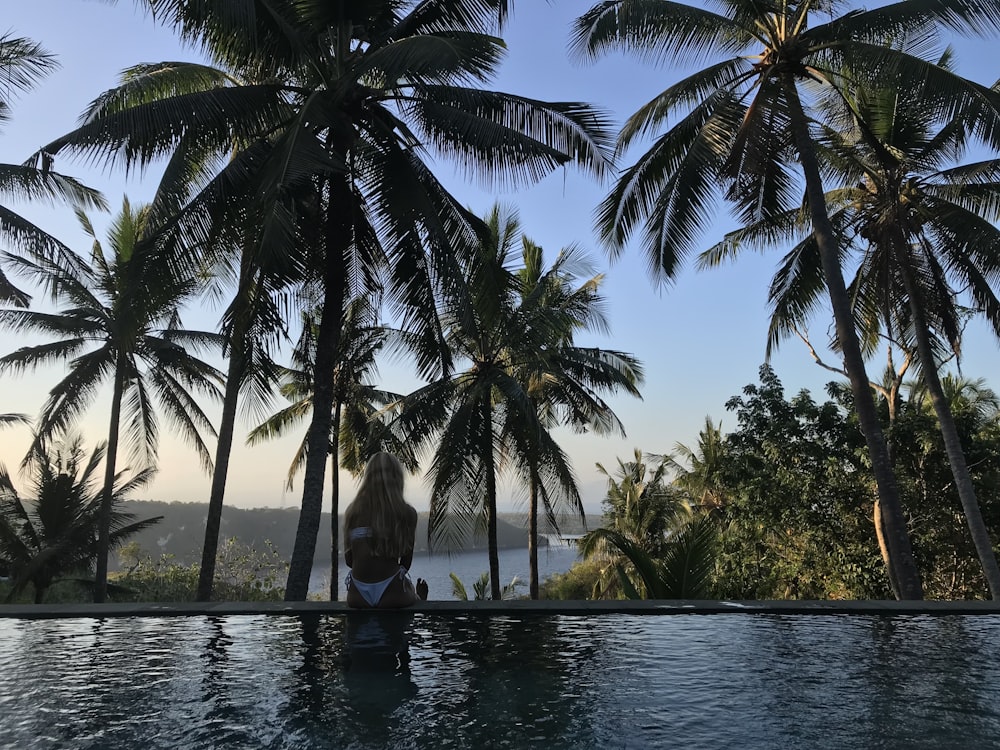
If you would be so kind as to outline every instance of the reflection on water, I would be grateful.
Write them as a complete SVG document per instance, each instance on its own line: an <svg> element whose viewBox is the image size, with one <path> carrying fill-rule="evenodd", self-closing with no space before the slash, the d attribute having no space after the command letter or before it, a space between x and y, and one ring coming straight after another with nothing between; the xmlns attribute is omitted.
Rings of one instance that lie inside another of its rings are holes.
<svg viewBox="0 0 1000 750"><path fill-rule="evenodd" d="M620 748L975 748L996 746L1000 735L1000 617L822 617L762 616L438 617L416 612L356 613L343 616L190 618L26 621L0 620L0 747L7 748Z"/></svg>

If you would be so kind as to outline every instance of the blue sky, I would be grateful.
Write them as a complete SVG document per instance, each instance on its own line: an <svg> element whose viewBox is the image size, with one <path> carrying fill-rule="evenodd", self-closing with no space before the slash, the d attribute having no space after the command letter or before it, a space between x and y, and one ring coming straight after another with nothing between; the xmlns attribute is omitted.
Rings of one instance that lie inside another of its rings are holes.
<svg viewBox="0 0 1000 750"><path fill-rule="evenodd" d="M562 443L573 459L588 510L598 512L606 483L593 467L597 461L610 468L637 449L659 453L671 452L676 442L693 445L707 415L727 429L736 421L723 404L755 380L764 356L767 323L766 290L778 256L747 255L735 264L701 273L688 266L670 288L654 288L637 243L612 264L599 246L592 228L592 212L609 188L574 170L559 171L530 189L513 192L460 180L443 159L434 168L466 204L482 215L498 200L517 206L525 233L553 254L573 242L589 249L598 268L604 272L612 336L578 340L582 343L628 351L643 360L647 375L642 402L622 396L611 400L629 435L623 439L565 433ZM85 106L101 92L115 85L120 70L135 63L193 59L197 55L125 0L115 5L89 0L36 0L6 4L3 30L34 39L58 56L62 68L14 103L13 118L0 133L0 161L17 164L43 144L71 129ZM615 56L593 63L572 62L566 54L571 22L591 4L574 0L520 0L505 38L510 49L495 88L541 99L587 101L609 111L616 126L654 94L678 78L678 72ZM300 490L283 493L284 475L294 446L290 440L259 447L235 448L226 502L243 507L297 505ZM158 500L207 501L209 483L192 451L164 429L158 477L144 495ZM114 210L126 194L134 203L150 198L157 174L126 176L80 160L61 160L56 167L103 191ZM814 364L802 343L789 339L771 361L789 393L806 387L819 399L831 375ZM4 376L0 383L0 412L37 413L48 389L64 374L55 368L20 377ZM963 371L967 376L991 378L1000 363L996 341L980 324L967 330ZM89 247L70 210L33 205L12 206L82 253ZM958 52L961 73L990 84L997 76L995 64L987 66L989 42L961 43ZM26 429L0 431L0 461L14 470L30 440ZM80 427L91 445L106 435L107 404L99 399ZM406 368L389 362L381 367L384 386L404 391L418 384ZM214 329L220 310L207 306L188 310L183 321L190 328ZM705 248L733 226L722 206L716 224L704 237ZM827 341L829 321L823 315L813 322L809 334L818 347ZM426 490L417 478L408 487L409 499L419 508L426 508ZM0 331L0 349L6 352L30 343ZM524 507L521 492L508 487L508 507ZM108 217L95 216L99 237ZM882 360L871 364L872 374L881 370ZM837 360L823 349L826 361Z"/></svg>

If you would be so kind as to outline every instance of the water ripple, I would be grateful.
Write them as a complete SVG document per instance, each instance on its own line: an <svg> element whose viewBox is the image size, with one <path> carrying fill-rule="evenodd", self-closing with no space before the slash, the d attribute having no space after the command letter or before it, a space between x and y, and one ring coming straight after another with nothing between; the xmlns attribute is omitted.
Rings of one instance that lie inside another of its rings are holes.
<svg viewBox="0 0 1000 750"><path fill-rule="evenodd" d="M995 746L1000 735L1000 660L995 647L1000 635L999 617L806 617L757 615L445 618L411 613L325 617L211 617L41 621L0 620L0 747L7 748L387 748L843 748L966 748Z"/></svg>

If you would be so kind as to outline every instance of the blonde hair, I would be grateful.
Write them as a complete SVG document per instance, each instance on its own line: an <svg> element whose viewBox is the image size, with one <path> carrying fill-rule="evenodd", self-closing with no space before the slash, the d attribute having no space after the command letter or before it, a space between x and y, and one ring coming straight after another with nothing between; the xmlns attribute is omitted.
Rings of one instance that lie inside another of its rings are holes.
<svg viewBox="0 0 1000 750"><path fill-rule="evenodd" d="M405 501L403 496L404 472L402 465L396 457L386 452L379 452L371 457L367 463L358 491L353 502L345 509L344 530L344 546L349 549L351 528L368 527L372 533L369 542L374 557L393 559L401 557L411 552L414 545L416 512Z"/></svg>

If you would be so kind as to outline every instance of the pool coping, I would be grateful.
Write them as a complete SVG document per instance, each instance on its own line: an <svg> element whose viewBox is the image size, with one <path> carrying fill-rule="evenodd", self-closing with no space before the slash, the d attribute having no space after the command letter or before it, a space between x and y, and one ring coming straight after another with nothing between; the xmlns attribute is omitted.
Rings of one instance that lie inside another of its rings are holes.
<svg viewBox="0 0 1000 750"><path fill-rule="evenodd" d="M593 616L613 614L651 615L704 614L817 615L1000 615L1000 601L963 601L817 600L781 601L692 600L635 600L613 601L567 600L507 600L502 601L427 601L405 610L379 610L388 614L416 612L453 616L506 615L582 615ZM215 602L68 604L0 604L0 618L35 619L137 617L264 615L339 615L362 611L348 608L344 602L309 601L305 602Z"/></svg>

